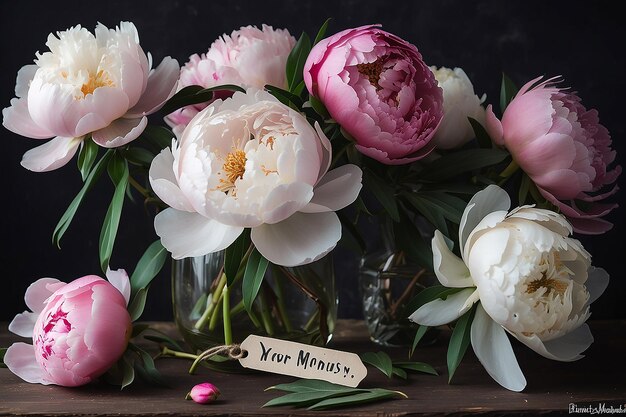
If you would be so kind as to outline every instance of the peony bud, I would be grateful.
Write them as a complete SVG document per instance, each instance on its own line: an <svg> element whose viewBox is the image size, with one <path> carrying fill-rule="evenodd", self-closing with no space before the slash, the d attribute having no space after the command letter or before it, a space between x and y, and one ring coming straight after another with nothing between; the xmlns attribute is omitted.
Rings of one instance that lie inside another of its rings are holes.
<svg viewBox="0 0 626 417"><path fill-rule="evenodd" d="M190 398L195 402L201 404L206 404L211 402L217 399L221 393L217 387L210 383L206 382L199 384L195 385L187 395L186 399Z"/></svg>

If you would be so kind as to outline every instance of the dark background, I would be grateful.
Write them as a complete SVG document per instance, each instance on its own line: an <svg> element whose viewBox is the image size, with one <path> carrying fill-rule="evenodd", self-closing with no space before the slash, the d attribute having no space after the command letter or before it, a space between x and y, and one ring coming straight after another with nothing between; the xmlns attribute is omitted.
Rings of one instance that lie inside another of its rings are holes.
<svg viewBox="0 0 626 417"><path fill-rule="evenodd" d="M626 94L624 61L626 33L620 2L598 1L406 1L249 1L131 1L111 0L95 2L68 0L60 2L0 1L0 105L5 108L14 94L15 76L22 65L32 63L36 51L44 52L47 34L79 24L92 31L98 21L112 28L122 20L130 20L137 26L144 50L151 52L157 64L166 54L175 57L182 66L191 54L205 52L217 36L250 24L287 28L297 38L303 29L313 36L326 17L333 17L328 34L364 24L381 23L385 29L417 45L429 65L463 67L473 82L478 94L487 93L487 101L497 105L501 72L505 72L519 85L539 75L562 75L568 85L578 92L587 108L597 107L602 122L611 132L619 162L624 160L624 101ZM47 173L31 173L19 165L23 152L39 144L0 128L2 155L0 178L2 191L0 321L9 320L24 309L23 295L26 287L40 277L49 276L69 281L87 274L100 274L97 249L100 226L113 191L109 183L103 181L91 192L62 241L62 251L52 245L51 236L56 223L80 188L81 182L74 160L61 169ZM593 306L593 318L626 318L626 309L619 305L626 291L626 278L622 270L624 259L624 210L620 207L608 218L615 223L614 229L602 236L580 238L594 258L594 264L606 268L612 277L608 291ZM141 204L126 204L111 265L131 271L148 244L155 239L151 218L147 216ZM348 251L339 250L340 317L359 317L361 312L354 258ZM166 319L171 317L168 264L151 288L145 319ZM624 205L624 191L616 198Z"/></svg>

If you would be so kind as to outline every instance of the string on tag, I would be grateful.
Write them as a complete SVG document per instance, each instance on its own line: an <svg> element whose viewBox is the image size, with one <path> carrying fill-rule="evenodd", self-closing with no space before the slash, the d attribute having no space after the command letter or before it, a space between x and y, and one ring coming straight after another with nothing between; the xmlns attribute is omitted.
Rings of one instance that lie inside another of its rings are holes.
<svg viewBox="0 0 626 417"><path fill-rule="evenodd" d="M230 359L234 360L238 360L246 357L248 353L246 350L242 349L239 344L232 344L226 345L217 346L210 348L199 354L197 358L194 361L189 370L189 374L193 374L198 365L203 361L208 359L216 355L221 355L226 356Z"/></svg>

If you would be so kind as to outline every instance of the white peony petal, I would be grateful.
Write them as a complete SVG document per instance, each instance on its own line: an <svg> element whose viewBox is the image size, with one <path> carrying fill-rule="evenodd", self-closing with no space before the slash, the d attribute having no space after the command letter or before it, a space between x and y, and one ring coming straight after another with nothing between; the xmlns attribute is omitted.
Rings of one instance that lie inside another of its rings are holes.
<svg viewBox="0 0 626 417"><path fill-rule="evenodd" d="M55 136L51 131L43 127L41 127L32 120L28 108L27 98L14 98L10 101L11 106L3 109L2 112L3 120L2 125L9 130L15 133L26 137L38 139L47 139Z"/></svg>
<svg viewBox="0 0 626 417"><path fill-rule="evenodd" d="M28 91L30 86L30 82L34 79L35 74L39 67L35 64L23 66L18 72L16 82L15 91L16 97L20 98L28 96Z"/></svg>
<svg viewBox="0 0 626 417"><path fill-rule="evenodd" d="M29 285L27 289L24 297L26 304L31 311L38 313L44 309L46 300L61 286L65 285L65 283L53 278L42 278Z"/></svg>
<svg viewBox="0 0 626 417"><path fill-rule="evenodd" d="M81 142L82 138L68 138L59 136L43 144L28 151L23 156L21 164L26 169L36 172L45 172L57 169L65 165L75 154Z"/></svg>
<svg viewBox="0 0 626 417"><path fill-rule="evenodd" d="M153 190L159 198L171 207L179 210L191 212L195 211L187 198L180 189L176 178L174 174L174 158L170 148L165 148L153 159L149 171L149 179Z"/></svg>
<svg viewBox="0 0 626 417"><path fill-rule="evenodd" d="M172 253L173 259L181 259L187 257L199 256L225 249L243 232L243 227L228 226L195 213L190 213L168 208L157 215L154 220L155 230L165 248Z"/></svg>
<svg viewBox="0 0 626 417"><path fill-rule="evenodd" d="M490 185L483 190L475 194L469 202L462 216L459 228L459 238L461 253L464 253L465 244L470 234L479 223L489 214L496 211L507 211L510 207L510 199L506 191L495 185Z"/></svg>
<svg viewBox="0 0 626 417"><path fill-rule="evenodd" d="M36 360L34 346L25 343L19 342L10 346L7 350L4 357L4 363L6 364L10 371L25 381L31 383L39 383L45 385L53 384L45 378L45 375L43 370Z"/></svg>
<svg viewBox="0 0 626 417"><path fill-rule="evenodd" d="M105 128L98 130L92 133L93 140L99 145L106 148L113 148L122 146L136 139L145 129L147 125L147 117L134 118L136 119L122 118L115 120Z"/></svg>
<svg viewBox="0 0 626 417"><path fill-rule="evenodd" d="M582 353L590 346L594 339L587 324L583 325L572 331L558 338L547 341L541 341L537 335L527 336L516 333L512 335L539 354L547 358L555 360L568 362L577 360L583 357Z"/></svg>
<svg viewBox="0 0 626 417"><path fill-rule="evenodd" d="M469 270L463 261L450 251L445 241L443 234L437 229L432 240L433 262L433 266L437 277L441 284L447 287L459 288L470 287L475 285L470 275Z"/></svg>
<svg viewBox="0 0 626 417"><path fill-rule="evenodd" d="M251 239L260 253L271 262L283 266L295 266L307 264L319 259L328 253L334 248L341 237L341 224L337 216L333 211L324 213L296 213L282 222L274 224L265 224L252 228Z"/></svg>
<svg viewBox="0 0 626 417"><path fill-rule="evenodd" d="M179 66L178 61L169 57L165 57L158 67L150 73L146 88L139 100L128 112L124 117L139 117L151 114L160 109L163 105L176 91L179 74Z"/></svg>
<svg viewBox="0 0 626 417"><path fill-rule="evenodd" d="M534 208L530 206L523 206L515 209L506 217L511 218L520 218L537 222L541 222L541 225L558 234L564 236L568 236L572 234L572 227L563 215L549 210Z"/></svg>
<svg viewBox="0 0 626 417"><path fill-rule="evenodd" d="M111 270L108 266L107 268L106 275L107 279L123 296L126 302L126 305L128 305L130 299L131 291L131 287L129 277L126 271L123 269Z"/></svg>
<svg viewBox="0 0 626 417"><path fill-rule="evenodd" d="M304 207L313 196L313 188L311 185L299 182L287 184L281 184L272 189L265 197L260 211L262 215L262 222L268 224L274 224L283 221Z"/></svg>
<svg viewBox="0 0 626 417"><path fill-rule="evenodd" d="M523 390L526 385L526 381L517 361L510 342L503 328L489 317L480 304L477 308L471 328L471 343L476 356L492 378L502 386L510 390L518 392Z"/></svg>
<svg viewBox="0 0 626 417"><path fill-rule="evenodd" d="M467 303L468 299L474 294L475 288L468 288L450 295L445 299L436 299L422 306L408 317L410 320L421 325L430 326L438 326L452 322L461 316L470 309L473 303Z"/></svg>
<svg viewBox="0 0 626 417"><path fill-rule="evenodd" d="M588 271L588 277L585 286L589 292L590 296L588 302L589 305L599 298L608 286L609 282L609 276L607 272L602 268L590 267Z"/></svg>
<svg viewBox="0 0 626 417"><path fill-rule="evenodd" d="M24 313L17 314L8 326L8 330L17 335L23 337L32 338L35 324L39 316L39 311L38 313L34 313L27 311L22 312Z"/></svg>
<svg viewBox="0 0 626 417"><path fill-rule="evenodd" d="M322 178L327 172L330 167L332 160L332 146L330 141L324 133L319 124L320 123L315 122L314 126L317 133L321 141L322 149L322 156L320 166L320 170L318 178Z"/></svg>
<svg viewBox="0 0 626 417"><path fill-rule="evenodd" d="M314 188L314 195L309 204L302 209L301 212L310 213L333 211L339 210L347 206L356 200L362 187L362 170L353 164L346 164L326 173Z"/></svg>

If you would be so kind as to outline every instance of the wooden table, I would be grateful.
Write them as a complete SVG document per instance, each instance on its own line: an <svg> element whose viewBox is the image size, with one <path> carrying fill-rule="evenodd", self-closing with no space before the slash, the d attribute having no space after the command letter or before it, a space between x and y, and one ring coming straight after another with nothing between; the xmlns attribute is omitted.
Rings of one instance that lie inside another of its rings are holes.
<svg viewBox="0 0 626 417"><path fill-rule="evenodd" d="M514 349L528 382L526 390L521 393L509 392L492 381L469 349L450 386L447 382L446 363L447 333L443 332L436 344L418 349L411 360L427 362L434 366L441 375L411 374L408 381L387 378L372 367L362 386L377 387L403 391L409 398L376 403L353 408L314 412L286 407L276 408L260 408L264 403L278 395L279 391L263 392L266 387L295 380L290 377L262 373L228 374L214 372L202 367L197 375L187 375L189 361L172 358L159 359L156 366L172 384L172 388L160 388L137 383L123 390L101 383L73 389L24 383L7 369L0 369L0 415L117 416L121 415L170 416L328 415L347 416L454 415L506 415L567 414L570 404L599 406L603 402L609 407L626 409L626 321L591 321L590 325L596 340L583 359L573 363L561 363L544 359L518 343L514 343ZM368 340L365 327L361 321L340 320L331 347L358 353L382 350ZM183 399L192 385L205 381L212 382L220 388L222 395L218 401L209 405L200 405ZM0 328L0 347L19 339L8 333L6 322ZM407 349L387 349L393 358L406 359Z"/></svg>

